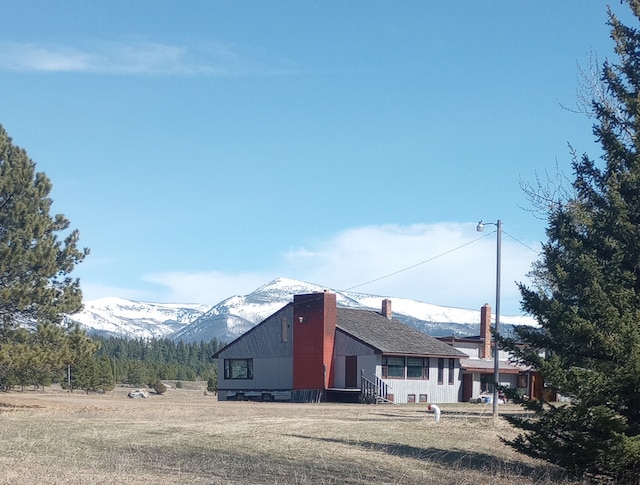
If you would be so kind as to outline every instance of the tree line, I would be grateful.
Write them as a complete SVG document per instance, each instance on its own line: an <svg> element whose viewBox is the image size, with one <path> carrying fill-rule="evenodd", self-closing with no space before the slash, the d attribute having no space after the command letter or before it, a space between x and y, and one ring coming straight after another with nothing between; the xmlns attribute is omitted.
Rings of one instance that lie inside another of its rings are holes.
<svg viewBox="0 0 640 485"><path fill-rule="evenodd" d="M91 338L76 324L69 328L51 324L42 324L33 329L21 327L5 332L0 347L0 388L7 390L17 387L23 390L28 386L38 389L58 382L64 389L103 392L110 391L118 384L127 384L137 386L151 386L158 380L190 381L207 380L209 388L215 388L217 379L216 362L210 357L223 345L216 339L194 343L174 342L167 339L156 339L152 340L96 337Z"/></svg>
<svg viewBox="0 0 640 485"><path fill-rule="evenodd" d="M215 338L207 342L202 341L198 342L186 343L182 341L175 342L167 339L151 339L153 340L95 337L100 346L96 354L97 359L106 358L111 362L112 370L117 383L136 385L151 385L156 379L181 381L208 380L217 376L216 369L216 363L211 356L224 345Z"/></svg>
<svg viewBox="0 0 640 485"><path fill-rule="evenodd" d="M50 323L41 323L34 330L23 327L5 328L0 338L0 386L5 390L19 385L22 389L27 386L41 387L56 382L63 383L65 370L74 369L74 383L81 388L113 388L113 382L109 383L108 376L104 376L103 382L98 383L93 371L89 373L90 367L94 367L97 374L98 362L93 362L99 343L92 341L78 325L68 328Z"/></svg>

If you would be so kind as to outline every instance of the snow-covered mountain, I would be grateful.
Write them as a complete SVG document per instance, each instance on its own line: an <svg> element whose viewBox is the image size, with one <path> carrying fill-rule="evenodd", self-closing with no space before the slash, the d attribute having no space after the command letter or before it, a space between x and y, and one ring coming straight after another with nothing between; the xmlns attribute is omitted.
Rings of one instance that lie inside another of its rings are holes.
<svg viewBox="0 0 640 485"><path fill-rule="evenodd" d="M81 312L67 316L68 319L79 323L87 330L89 334L130 338L141 338L145 339L166 337L188 325L193 323L209 309L207 305L193 304L167 304L138 302L117 298L105 298L84 302L84 308Z"/></svg>
<svg viewBox="0 0 640 485"><path fill-rule="evenodd" d="M432 336L465 335L479 335L480 307L474 310L445 307L407 299L332 290L321 286L290 279L277 278L247 295L230 297L210 308L201 305L161 304L142 303L112 298L86 302L84 311L69 317L83 324L90 334L110 335L137 338L163 337L189 342L216 339L225 342L230 342L293 300L294 295L328 290L334 292L339 306L344 307L380 310L383 298L392 299L393 317L417 328ZM501 316L502 331L507 331L511 325L535 324L532 318L520 316Z"/></svg>
<svg viewBox="0 0 640 485"><path fill-rule="evenodd" d="M169 337L176 340L195 341L203 340L207 341L215 337L219 340L229 342L242 334L293 300L294 294L304 294L324 291L326 287L291 279L279 278L244 296L234 296L220 302L199 318L193 324L179 330ZM363 307L360 303L352 299L345 293L336 292L337 304L344 307Z"/></svg>

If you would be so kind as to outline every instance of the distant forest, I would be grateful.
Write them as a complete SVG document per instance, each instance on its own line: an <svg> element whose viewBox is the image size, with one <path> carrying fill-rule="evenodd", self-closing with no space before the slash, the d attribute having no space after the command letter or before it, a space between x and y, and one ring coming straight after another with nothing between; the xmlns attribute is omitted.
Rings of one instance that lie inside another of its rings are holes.
<svg viewBox="0 0 640 485"><path fill-rule="evenodd" d="M225 344L215 338L208 342L186 343L182 341L176 342L166 339L154 339L150 340L117 338L91 337L101 345L96 354L96 359L100 360L108 358L114 371L116 384L147 385L152 384L156 379L182 381L208 380L212 378L217 378L216 363L211 356Z"/></svg>

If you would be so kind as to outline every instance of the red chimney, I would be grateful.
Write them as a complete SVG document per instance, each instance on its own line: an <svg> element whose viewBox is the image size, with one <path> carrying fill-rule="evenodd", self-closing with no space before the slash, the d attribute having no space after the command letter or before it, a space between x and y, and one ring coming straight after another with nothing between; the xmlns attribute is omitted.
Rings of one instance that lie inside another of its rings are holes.
<svg viewBox="0 0 640 485"><path fill-rule="evenodd" d="M383 299L382 301L382 305L381 314L388 319L392 319L391 300L389 299Z"/></svg>
<svg viewBox="0 0 640 485"><path fill-rule="evenodd" d="M481 349L480 358L491 358L491 343L492 339L491 330L491 308L489 304L485 304L481 309L480 328L480 338L483 342Z"/></svg>
<svg viewBox="0 0 640 485"><path fill-rule="evenodd" d="M321 390L334 386L333 361L334 338L337 319L336 298L335 293L326 292L309 294L294 295L293 361L293 389L312 389Z"/></svg>

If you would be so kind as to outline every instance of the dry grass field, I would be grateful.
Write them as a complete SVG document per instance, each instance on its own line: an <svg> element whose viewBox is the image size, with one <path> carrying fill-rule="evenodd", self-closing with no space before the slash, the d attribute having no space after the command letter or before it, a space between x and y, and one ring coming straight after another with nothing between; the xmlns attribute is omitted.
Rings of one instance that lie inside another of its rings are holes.
<svg viewBox="0 0 640 485"><path fill-rule="evenodd" d="M57 390L0 393L0 482L8 484L127 484L131 483L188 484L535 484L566 483L558 470L516 454L498 439L512 437L515 433L504 421L495 428L490 417L491 407L486 405L442 405L442 418L437 424L424 405L385 405L218 402L216 397L206 395L203 389L191 385L191 389L170 389L163 395L151 394L148 399L128 399L128 389L120 388L105 395L68 394ZM509 412L509 406L503 406L500 411Z"/></svg>

